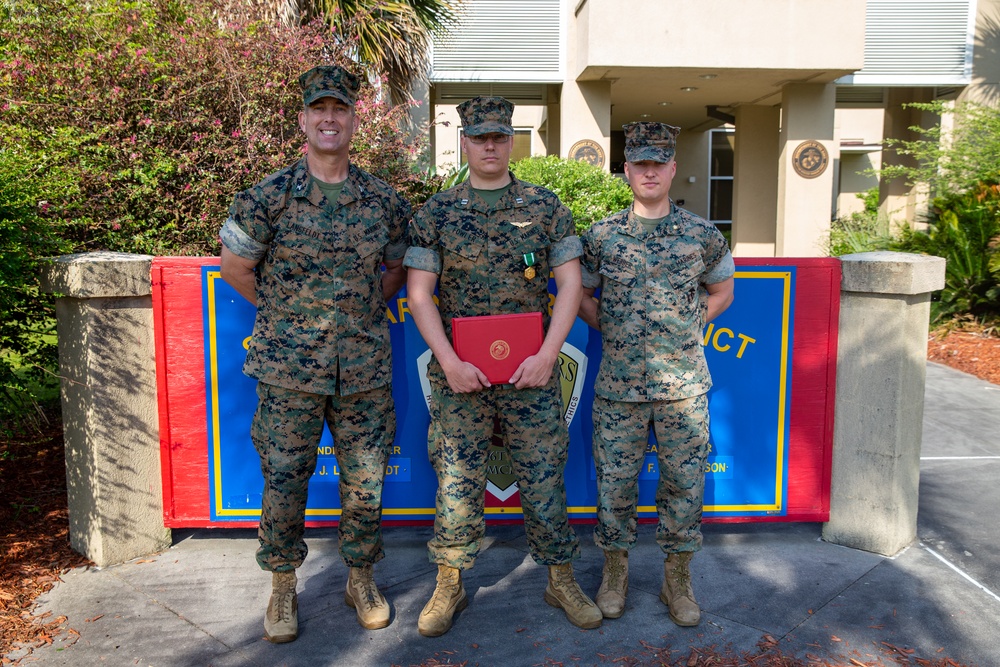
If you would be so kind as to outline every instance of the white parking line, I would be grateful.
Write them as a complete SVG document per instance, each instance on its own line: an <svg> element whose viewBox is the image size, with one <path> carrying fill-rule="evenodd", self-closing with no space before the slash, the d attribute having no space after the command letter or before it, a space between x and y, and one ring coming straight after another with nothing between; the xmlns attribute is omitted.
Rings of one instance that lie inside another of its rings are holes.
<svg viewBox="0 0 1000 667"><path fill-rule="evenodd" d="M932 549L922 543L919 545L942 562L961 576L986 593L995 599L1000 603L1000 597L995 593L984 586Z"/></svg>
<svg viewBox="0 0 1000 667"><path fill-rule="evenodd" d="M981 460L985 459L990 460L1000 459L1000 456L963 456L939 457L930 456L926 457L920 457L920 460Z"/></svg>

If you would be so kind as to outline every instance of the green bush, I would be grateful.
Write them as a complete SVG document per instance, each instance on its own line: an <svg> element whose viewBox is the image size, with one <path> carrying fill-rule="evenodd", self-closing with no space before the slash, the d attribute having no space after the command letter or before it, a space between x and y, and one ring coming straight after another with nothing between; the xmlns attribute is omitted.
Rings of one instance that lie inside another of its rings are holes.
<svg viewBox="0 0 1000 667"><path fill-rule="evenodd" d="M992 183L982 183L969 192L937 198L932 203L932 215L927 232L905 228L899 240L893 244L893 249L939 256L946 260L945 286L932 300L932 322L938 322L962 316L969 316L984 323L1000 320L1000 186L995 178Z"/></svg>
<svg viewBox="0 0 1000 667"><path fill-rule="evenodd" d="M630 206L633 198L631 190L626 182L586 162L564 159L554 156L525 158L513 164L511 168L517 178L551 189L572 212L578 233L582 232L600 219Z"/></svg>
<svg viewBox="0 0 1000 667"><path fill-rule="evenodd" d="M828 247L826 249L829 256L837 257L848 254L889 249L895 239L890 233L888 220L878 212L878 186L855 195L864 202L864 210L834 220L831 225Z"/></svg>
<svg viewBox="0 0 1000 667"><path fill-rule="evenodd" d="M354 69L353 49L320 23L291 28L256 17L249 2L237 22L209 0L19 0L0 3L0 368L0 403L16 408L14 394L31 403L36 380L55 367L50 300L38 294L38 259L71 251L110 250L158 255L211 255L219 253L218 233L234 194L302 156L304 140L296 121L302 103L296 77L317 64L338 64ZM389 106L380 95L381 82L363 86L357 106L362 121L354 142L354 161L395 186L418 204L434 186L412 169L422 145L398 129L407 108Z"/></svg>
<svg viewBox="0 0 1000 667"><path fill-rule="evenodd" d="M350 47L318 23L297 29L255 19L245 23L226 22L209 0L140 0L124 3L113 0L22 0L4 4L0 35L0 149L18 146L33 163L41 163L62 174L66 189L52 196L52 214L76 250L102 249L153 254L213 254L219 251L217 235L233 195L300 156L304 143L295 118L301 105L297 76L313 65L334 63L352 67ZM363 122L355 140L356 162L411 195L423 196L424 184L410 169L420 145L410 143L396 125L407 109L387 107L374 86L364 86L357 106Z"/></svg>
<svg viewBox="0 0 1000 667"><path fill-rule="evenodd" d="M40 296L38 283L39 263L43 257L59 254L65 247L48 220L49 206L43 194L48 183L43 169L29 167L23 156L14 151L0 149L0 315L0 422L4 431L9 430L11 422L20 416L30 422L39 388L51 382L51 376L45 371L56 366L56 350L53 333L54 325L52 299Z"/></svg>
<svg viewBox="0 0 1000 667"><path fill-rule="evenodd" d="M932 297L932 318L936 322L968 316L982 322L1000 319L1000 235L1000 109L973 103L934 103L909 105L920 110L952 118L950 130L941 124L929 129L910 127L920 138L913 140L895 140L888 142L890 147L914 160L913 166L890 166L881 171L880 178L905 178L908 184L926 184L933 198L927 220L928 230L904 228L899 239L892 244L892 249L941 256L947 261L945 288Z"/></svg>

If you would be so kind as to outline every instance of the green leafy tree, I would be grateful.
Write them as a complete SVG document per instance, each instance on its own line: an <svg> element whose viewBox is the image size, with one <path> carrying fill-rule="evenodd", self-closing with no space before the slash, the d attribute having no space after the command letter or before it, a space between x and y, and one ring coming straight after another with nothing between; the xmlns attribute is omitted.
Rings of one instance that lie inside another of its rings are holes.
<svg viewBox="0 0 1000 667"><path fill-rule="evenodd" d="M899 239L892 244L892 249L936 255L947 259L945 288L933 296L932 317L937 322L955 318L970 317L983 322L1000 319L1000 136L1000 109L973 103L958 104L953 108L944 101L911 106L949 118L950 123L940 123L931 129L909 128L920 136L914 140L892 140L887 143L898 152L914 159L911 166L889 166L882 170L880 178L905 178L908 185L927 184L933 199L926 221L927 230L904 228Z"/></svg>
<svg viewBox="0 0 1000 667"><path fill-rule="evenodd" d="M577 230L581 232L600 219L630 206L633 196L630 188L626 182L586 162L565 159L554 156L524 158L514 163L511 168L518 178L547 188L553 191L572 212Z"/></svg>
<svg viewBox="0 0 1000 667"><path fill-rule="evenodd" d="M890 139L886 142L888 148L911 158L914 164L885 166L879 173L881 179L904 178L908 185L927 184L932 196L946 196L964 193L976 188L978 184L995 179L1000 172L1000 108L969 102L955 105L942 101L929 103L914 103L907 106L926 111L951 120L950 129L942 122L929 129L916 126L909 128L919 136L914 140Z"/></svg>
<svg viewBox="0 0 1000 667"><path fill-rule="evenodd" d="M288 25L304 25L316 18L324 20L344 43L351 44L356 60L386 81L394 103L402 103L409 99L415 82L425 81L429 70L432 35L444 29L453 22L458 7L463 0L270 0L269 10Z"/></svg>

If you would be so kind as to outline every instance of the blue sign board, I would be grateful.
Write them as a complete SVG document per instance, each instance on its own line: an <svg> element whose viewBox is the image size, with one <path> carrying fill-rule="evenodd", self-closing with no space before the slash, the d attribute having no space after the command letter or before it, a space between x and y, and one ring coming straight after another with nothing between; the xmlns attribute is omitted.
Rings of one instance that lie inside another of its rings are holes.
<svg viewBox="0 0 1000 667"><path fill-rule="evenodd" d="M711 449L706 470L705 517L783 516L787 509L788 436L795 267L740 267L736 275L736 298L732 306L705 329L703 341L715 385L708 395L711 417ZM241 374L255 309L222 279L217 265L202 267L211 521L223 522L258 521L263 483L258 457L249 438L250 423L256 406L255 381ZM393 392L397 414L397 436L389 461L383 499L385 520L433 520L436 479L427 456L428 403L430 392L425 373L430 354L410 316L404 289L387 306L393 352ZM596 482L591 445L593 384L600 361L600 334L577 319L559 356L564 412L572 439L566 473L568 507L572 519L595 518ZM327 432L318 446L318 465L310 483L307 520L334 521L339 518L338 469L333 441ZM518 518L521 510L513 502L517 487L504 449L491 448L488 465L487 518ZM652 436L640 478L639 517L655 517L656 441Z"/></svg>

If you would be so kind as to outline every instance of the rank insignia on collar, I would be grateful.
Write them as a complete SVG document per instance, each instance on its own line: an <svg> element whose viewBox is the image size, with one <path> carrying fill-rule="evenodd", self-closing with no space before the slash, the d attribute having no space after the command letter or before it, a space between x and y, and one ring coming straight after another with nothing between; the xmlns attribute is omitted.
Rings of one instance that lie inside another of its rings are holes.
<svg viewBox="0 0 1000 667"><path fill-rule="evenodd" d="M534 223L531 221L527 221L521 222L511 221L510 224L518 228L524 228L532 224Z"/></svg>

